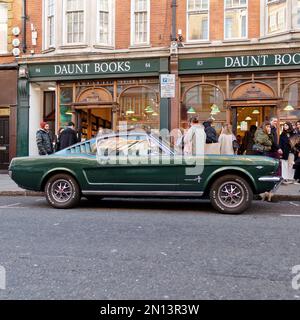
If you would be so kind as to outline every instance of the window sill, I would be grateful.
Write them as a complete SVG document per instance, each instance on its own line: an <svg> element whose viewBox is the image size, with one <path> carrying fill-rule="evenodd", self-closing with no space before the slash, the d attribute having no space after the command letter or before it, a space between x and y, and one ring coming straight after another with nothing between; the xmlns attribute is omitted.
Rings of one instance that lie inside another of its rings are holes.
<svg viewBox="0 0 300 320"><path fill-rule="evenodd" d="M13 56L13 54L8 52L0 52L0 56L3 57L9 57Z"/></svg>
<svg viewBox="0 0 300 320"><path fill-rule="evenodd" d="M52 52L53 52L57 49L54 47L50 47L52 48L48 48L42 51L42 54L46 54Z"/></svg>
<svg viewBox="0 0 300 320"><path fill-rule="evenodd" d="M129 49L140 49L151 48L151 45L150 44L147 44L143 45L135 45L129 46Z"/></svg>
<svg viewBox="0 0 300 320"><path fill-rule="evenodd" d="M261 39L259 40L270 39L282 36L288 35L292 32L291 30L289 31L278 32L276 33L268 34L259 38Z"/></svg>
<svg viewBox="0 0 300 320"><path fill-rule="evenodd" d="M88 45L86 44L76 44L72 45L63 45L58 48L63 50L67 49L83 49L88 48Z"/></svg>
<svg viewBox="0 0 300 320"><path fill-rule="evenodd" d="M191 41L193 40L188 40L185 42L183 42L183 44L188 46L191 45L200 45L205 44L209 44L212 42L209 40L197 40Z"/></svg>
<svg viewBox="0 0 300 320"><path fill-rule="evenodd" d="M108 46L102 45L94 45L92 46L96 49L111 50L115 50L115 47L114 46L106 45Z"/></svg>
<svg viewBox="0 0 300 320"><path fill-rule="evenodd" d="M247 38L239 38L235 39L225 39L221 42L223 43L227 43L225 44L232 43L249 43L251 40Z"/></svg>

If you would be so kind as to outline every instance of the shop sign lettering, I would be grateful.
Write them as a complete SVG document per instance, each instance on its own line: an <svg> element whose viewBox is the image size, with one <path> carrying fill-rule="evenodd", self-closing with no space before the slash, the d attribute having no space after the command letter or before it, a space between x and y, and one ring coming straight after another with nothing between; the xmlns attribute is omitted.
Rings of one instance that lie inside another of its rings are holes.
<svg viewBox="0 0 300 320"><path fill-rule="evenodd" d="M86 74L95 73L93 74L102 73L116 73L129 72L131 69L131 65L130 61L119 61L117 62L107 62L97 63L89 64L91 63L74 64L54 65L54 74L57 75L73 75Z"/></svg>
<svg viewBox="0 0 300 320"><path fill-rule="evenodd" d="M29 74L30 78L62 78L64 79L82 77L86 78L90 77L95 78L117 75L137 73L135 74L150 73L159 75L161 68L165 68L167 59L165 58L151 58L147 59L136 59L120 60L88 61L78 62L76 61L68 62L37 64L28 65ZM163 71L169 71L164 69L163 69Z"/></svg>
<svg viewBox="0 0 300 320"><path fill-rule="evenodd" d="M225 57L225 68L231 68L252 67L256 67L272 65L300 65L300 53L293 54L278 54L270 56L270 55L243 56L235 57Z"/></svg>
<svg viewBox="0 0 300 320"><path fill-rule="evenodd" d="M300 51L295 53L284 53L272 54L250 55L235 56L215 57L208 57L199 59L183 59L179 61L179 71L182 72L186 71L190 73L199 70L199 72L208 72L213 69L218 70L238 69L249 68L277 67L294 66L300 66Z"/></svg>

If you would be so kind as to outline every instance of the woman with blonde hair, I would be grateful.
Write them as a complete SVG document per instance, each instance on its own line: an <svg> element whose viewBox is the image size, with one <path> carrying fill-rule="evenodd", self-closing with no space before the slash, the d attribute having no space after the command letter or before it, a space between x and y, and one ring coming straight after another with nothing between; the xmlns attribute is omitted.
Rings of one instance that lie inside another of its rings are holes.
<svg viewBox="0 0 300 320"><path fill-rule="evenodd" d="M221 133L219 137L220 149L220 154L227 155L234 155L235 153L235 151L233 147L233 141L237 140L232 131L232 126L229 124L225 124L222 129Z"/></svg>

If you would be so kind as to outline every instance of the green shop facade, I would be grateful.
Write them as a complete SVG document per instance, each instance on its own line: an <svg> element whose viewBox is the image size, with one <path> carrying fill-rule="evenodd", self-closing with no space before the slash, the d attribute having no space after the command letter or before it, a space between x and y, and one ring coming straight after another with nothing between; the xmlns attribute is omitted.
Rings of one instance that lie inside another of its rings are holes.
<svg viewBox="0 0 300 320"><path fill-rule="evenodd" d="M243 136L252 124L258 126L275 115L280 119L281 125L286 121L295 122L300 119L300 52L291 50L278 53L271 50L254 54L250 52L243 55L227 55L208 57L181 57L179 61L179 80L180 84L179 109L176 126L187 127L189 118L196 115L202 121L212 118L217 131L220 131L223 123L231 123L236 134Z"/></svg>
<svg viewBox="0 0 300 320"><path fill-rule="evenodd" d="M66 126L69 121L73 121L82 140L96 136L99 129L109 129L116 130L126 123L128 127L146 127L158 131L165 128L169 128L169 98L160 98L160 74L169 74L169 58L151 58L147 59L137 59L98 61L75 61L47 63L34 63L20 64L20 68L18 84L17 145L17 156L37 155L37 149L35 141L35 135L42 120L49 123L52 132L57 134L61 128Z"/></svg>

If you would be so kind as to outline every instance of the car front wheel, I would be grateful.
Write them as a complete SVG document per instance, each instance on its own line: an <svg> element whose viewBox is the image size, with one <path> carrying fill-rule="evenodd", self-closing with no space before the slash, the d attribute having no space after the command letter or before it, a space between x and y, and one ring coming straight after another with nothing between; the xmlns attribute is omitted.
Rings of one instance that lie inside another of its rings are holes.
<svg viewBox="0 0 300 320"><path fill-rule="evenodd" d="M244 179L236 175L226 175L217 179L212 185L210 191L210 196L211 202L214 208L220 212L226 214L240 214L249 208L252 202L253 198L253 192L248 182Z"/></svg>
<svg viewBox="0 0 300 320"><path fill-rule="evenodd" d="M58 174L51 177L47 182L45 188L45 192L46 198L49 204L55 208L60 209L67 209L75 207L79 203L81 196L80 189L76 180L71 176L67 174Z"/></svg>

